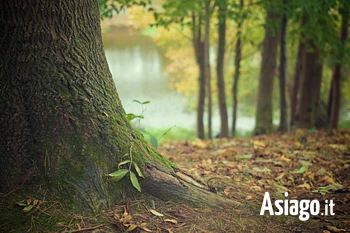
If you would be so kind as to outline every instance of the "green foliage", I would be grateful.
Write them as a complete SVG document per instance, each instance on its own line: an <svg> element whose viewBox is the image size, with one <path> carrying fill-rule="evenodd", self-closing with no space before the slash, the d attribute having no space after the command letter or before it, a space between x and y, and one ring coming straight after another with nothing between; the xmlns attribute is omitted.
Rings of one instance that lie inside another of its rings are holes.
<svg viewBox="0 0 350 233"><path fill-rule="evenodd" d="M339 122L339 128L344 129L350 129L350 119L349 119Z"/></svg>
<svg viewBox="0 0 350 233"><path fill-rule="evenodd" d="M141 113L138 115L133 114L135 113L127 113L126 116L129 122L130 122L135 119L139 119L139 127L140 125L140 120L145 118L144 117L143 114L145 111L144 105L151 103L149 102L151 101L146 101L142 102L138 100L133 100L133 102L135 102L141 105Z"/></svg>
<svg viewBox="0 0 350 233"><path fill-rule="evenodd" d="M146 7L146 6L151 4L151 0L111 0L113 1L105 0L98 0L99 7L100 11L100 15L101 19L108 18L112 18L114 14L118 14L128 8L134 5L136 5ZM149 10L154 10L151 8L149 8Z"/></svg>
<svg viewBox="0 0 350 233"><path fill-rule="evenodd" d="M127 157L128 155L130 159L127 159L123 161L118 164L118 170L107 175L106 175L109 180L117 182L124 178L128 173L132 186L140 192L141 192L141 188L136 175L132 170L133 166L138 176L144 178L144 177L138 165L135 161L133 161L132 151L133 143L130 148L130 150L129 154L126 154L122 157Z"/></svg>

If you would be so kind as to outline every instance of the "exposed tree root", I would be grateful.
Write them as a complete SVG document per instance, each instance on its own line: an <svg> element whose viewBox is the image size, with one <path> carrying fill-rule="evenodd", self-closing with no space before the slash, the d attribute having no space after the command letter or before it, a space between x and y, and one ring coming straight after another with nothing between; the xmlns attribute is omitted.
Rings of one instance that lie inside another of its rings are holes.
<svg viewBox="0 0 350 233"><path fill-rule="evenodd" d="M165 201L171 201L184 203L193 207L208 208L234 208L240 205L240 203L220 196L215 193L210 191L208 187L192 177L178 170L171 172L154 165L155 166L149 166L144 170L148 177L141 183L146 193Z"/></svg>

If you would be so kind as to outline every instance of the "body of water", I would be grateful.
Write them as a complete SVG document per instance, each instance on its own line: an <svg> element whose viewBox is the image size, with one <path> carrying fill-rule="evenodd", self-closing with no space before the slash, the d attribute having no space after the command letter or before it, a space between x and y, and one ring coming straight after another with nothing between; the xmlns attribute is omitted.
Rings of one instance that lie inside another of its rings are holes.
<svg viewBox="0 0 350 233"><path fill-rule="evenodd" d="M179 127L191 128L196 129L196 113L187 111L184 105L184 96L169 88L169 78L165 73L167 61L162 50L157 47L150 37L141 34L137 32L130 31L130 29L124 28L103 34L104 45L109 67L115 81L120 98L127 113L132 113L137 115L143 113L144 117L140 122L141 127L150 128L167 128L175 125ZM237 123L237 130L244 131L252 130L254 126L254 117L239 117ZM214 132L218 132L220 123L218 114L214 114L213 121L213 126ZM142 113L142 108L138 103L133 102L134 99L141 101L150 101L150 104L144 105L144 112Z"/></svg>

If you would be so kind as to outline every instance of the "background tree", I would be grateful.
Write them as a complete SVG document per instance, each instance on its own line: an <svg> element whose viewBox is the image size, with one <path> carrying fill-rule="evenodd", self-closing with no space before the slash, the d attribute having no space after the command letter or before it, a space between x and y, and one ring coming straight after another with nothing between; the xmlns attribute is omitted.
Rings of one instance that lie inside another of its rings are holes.
<svg viewBox="0 0 350 233"><path fill-rule="evenodd" d="M287 0L283 0L283 6L282 4L283 9L281 19L281 26L280 47L280 62L279 66L280 70L279 77L280 101L280 122L279 131L286 131L288 130L287 111L288 109L286 99L286 86L287 64L287 50L286 52L287 44L287 17L286 12L287 4Z"/></svg>
<svg viewBox="0 0 350 233"><path fill-rule="evenodd" d="M295 120L295 124L297 128L314 128L316 121L316 115L318 112L320 104L320 91L322 76L322 62L319 58L319 52L315 45L310 39L307 44L309 49L306 53L305 58L305 66L302 78L301 90L300 95L300 100L298 103L298 107L296 116Z"/></svg>
<svg viewBox="0 0 350 233"><path fill-rule="evenodd" d="M156 25L168 28L172 24L177 24L183 26L189 26L191 30L191 38L194 51L195 57L199 72L198 83L199 88L197 102L197 137L203 139L205 138L204 122L204 118L206 93L206 89L209 85L205 78L210 76L205 73L210 71L206 65L205 46L209 46L209 42L205 42L205 31L203 34L203 26L206 32L205 26L206 16L206 0L197 2L195 1L184 1L167 0L162 6L164 10L162 13L155 12ZM208 22L207 21L209 27L209 20Z"/></svg>
<svg viewBox="0 0 350 233"><path fill-rule="evenodd" d="M300 83L301 77L303 73L305 55L306 53L306 49L305 42L304 43L305 36L304 35L300 35L298 50L297 56L297 60L295 65L293 83L293 87L291 97L291 123L290 123L292 127L294 126L297 107L298 101L298 97L299 89L301 84ZM303 27L306 23L306 16L303 16L301 27Z"/></svg>
<svg viewBox="0 0 350 233"><path fill-rule="evenodd" d="M227 0L216 0L216 4L218 7L218 43L217 60L216 69L217 73L218 105L219 103L220 120L221 124L219 137L229 137L228 122L227 108L226 99L225 83L224 74L224 60L225 56L226 36L226 24L227 4Z"/></svg>
<svg viewBox="0 0 350 233"><path fill-rule="evenodd" d="M135 196L137 192L130 184L135 184L136 174L142 175L146 179L139 178L143 192L151 194L163 199L179 201L198 206L227 205L227 201L206 190L205 186L199 188L175 174L173 165L147 144L140 133L133 128L128 121L109 71L102 45L98 5L96 1L32 1L18 0L14 1L0 1L0 26L3 36L0 42L0 162L0 192L5 193L14 193L17 189L19 194L39 198L60 198L58 202L79 213L98 213L101 209L113 206L122 195L122 191ZM133 162L128 171L130 180L124 179L119 182L110 182L105 175L118 169L118 163L128 158ZM46 190L43 194L37 190Z"/></svg>
<svg viewBox="0 0 350 233"><path fill-rule="evenodd" d="M275 74L277 54L278 38L278 33L276 29L276 23L278 20L278 15L270 10L268 6L267 11L265 30L265 35L263 43L262 52L262 57L259 80L259 84L257 98L256 123L255 130L255 134L262 134L269 133L273 130L272 117L272 106L273 86Z"/></svg>
<svg viewBox="0 0 350 233"><path fill-rule="evenodd" d="M211 0L206 0L204 4L205 4L205 20L204 47L205 71L207 88L207 97L208 117L208 138L212 138L212 94L211 79L210 58L210 20L212 12L211 5Z"/></svg>
<svg viewBox="0 0 350 233"><path fill-rule="evenodd" d="M234 65L235 69L234 74L232 88L232 101L233 105L232 116L232 127L231 131L232 137L235 137L236 133L237 112L238 104L238 83L240 74L240 70L241 66L240 65L242 58L242 38L243 22L245 17L243 13L243 10L244 4L243 0L240 0L239 7L239 13L240 13L237 19L237 28L236 39L235 50Z"/></svg>
<svg viewBox="0 0 350 233"><path fill-rule="evenodd" d="M341 62L336 62L334 66L333 75L332 74L331 96L329 104L329 109L331 109L331 114L329 115L330 121L330 128L337 129L338 125L340 108L341 96L341 71L342 67L341 63L343 61L345 52L347 48L346 42L348 34L349 16L349 11L350 5L348 1L343 1L339 9L342 18L340 32L340 40L341 44L338 54L338 60Z"/></svg>

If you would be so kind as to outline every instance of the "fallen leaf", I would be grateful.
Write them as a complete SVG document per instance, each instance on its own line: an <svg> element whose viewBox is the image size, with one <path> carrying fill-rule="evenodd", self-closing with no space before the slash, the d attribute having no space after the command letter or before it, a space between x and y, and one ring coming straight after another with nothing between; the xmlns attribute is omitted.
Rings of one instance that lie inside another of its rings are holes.
<svg viewBox="0 0 350 233"><path fill-rule="evenodd" d="M126 232L130 232L134 230L134 229L138 227L138 226L134 224L130 224L127 230L126 231Z"/></svg>
<svg viewBox="0 0 350 233"><path fill-rule="evenodd" d="M269 168L265 167L262 169L258 167L254 167L253 170L257 172L261 172L266 173L267 172L271 172L271 170Z"/></svg>
<svg viewBox="0 0 350 233"><path fill-rule="evenodd" d="M250 190L253 190L257 192L262 192L262 188L259 186L253 185L255 186L250 187Z"/></svg>
<svg viewBox="0 0 350 233"><path fill-rule="evenodd" d="M265 143L260 141L254 140L253 143L254 147L261 147L265 148L266 146L266 144Z"/></svg>
<svg viewBox="0 0 350 233"><path fill-rule="evenodd" d="M319 181L324 181L330 184L335 184L336 183L333 178L330 178L332 177L325 175L327 176L325 176Z"/></svg>
<svg viewBox="0 0 350 233"><path fill-rule="evenodd" d="M195 147L201 149L206 149L208 147L207 144L205 144L202 140L198 139L194 141L193 140L192 145Z"/></svg>
<svg viewBox="0 0 350 233"><path fill-rule="evenodd" d="M159 217L163 217L164 215L160 213L153 209L149 209L150 212L154 215Z"/></svg>
<svg viewBox="0 0 350 233"><path fill-rule="evenodd" d="M306 183L296 186L299 188L307 188L305 189L310 190L311 187L308 183L304 182Z"/></svg>
<svg viewBox="0 0 350 233"><path fill-rule="evenodd" d="M303 166L301 168L297 169L296 169L292 172L298 174L304 173L307 169L307 167Z"/></svg>
<svg viewBox="0 0 350 233"><path fill-rule="evenodd" d="M289 162L292 160L288 158L283 155L280 157L280 160L284 161L289 163Z"/></svg>
<svg viewBox="0 0 350 233"><path fill-rule="evenodd" d="M173 219L166 219L163 221L173 223L174 224L178 224L177 220Z"/></svg>
<svg viewBox="0 0 350 233"><path fill-rule="evenodd" d="M334 232L338 233L341 232L346 232L346 230L344 229L340 229L334 226L326 225L326 228L331 231Z"/></svg>
<svg viewBox="0 0 350 233"><path fill-rule="evenodd" d="M247 201L251 200L252 198L253 197L249 195L244 199Z"/></svg>
<svg viewBox="0 0 350 233"><path fill-rule="evenodd" d="M253 154L244 154L240 155L235 155L235 160L239 161L244 160L249 160L253 158Z"/></svg>
<svg viewBox="0 0 350 233"><path fill-rule="evenodd" d="M279 180L283 178L285 174L283 173L285 172L281 172L275 179L275 180Z"/></svg>

